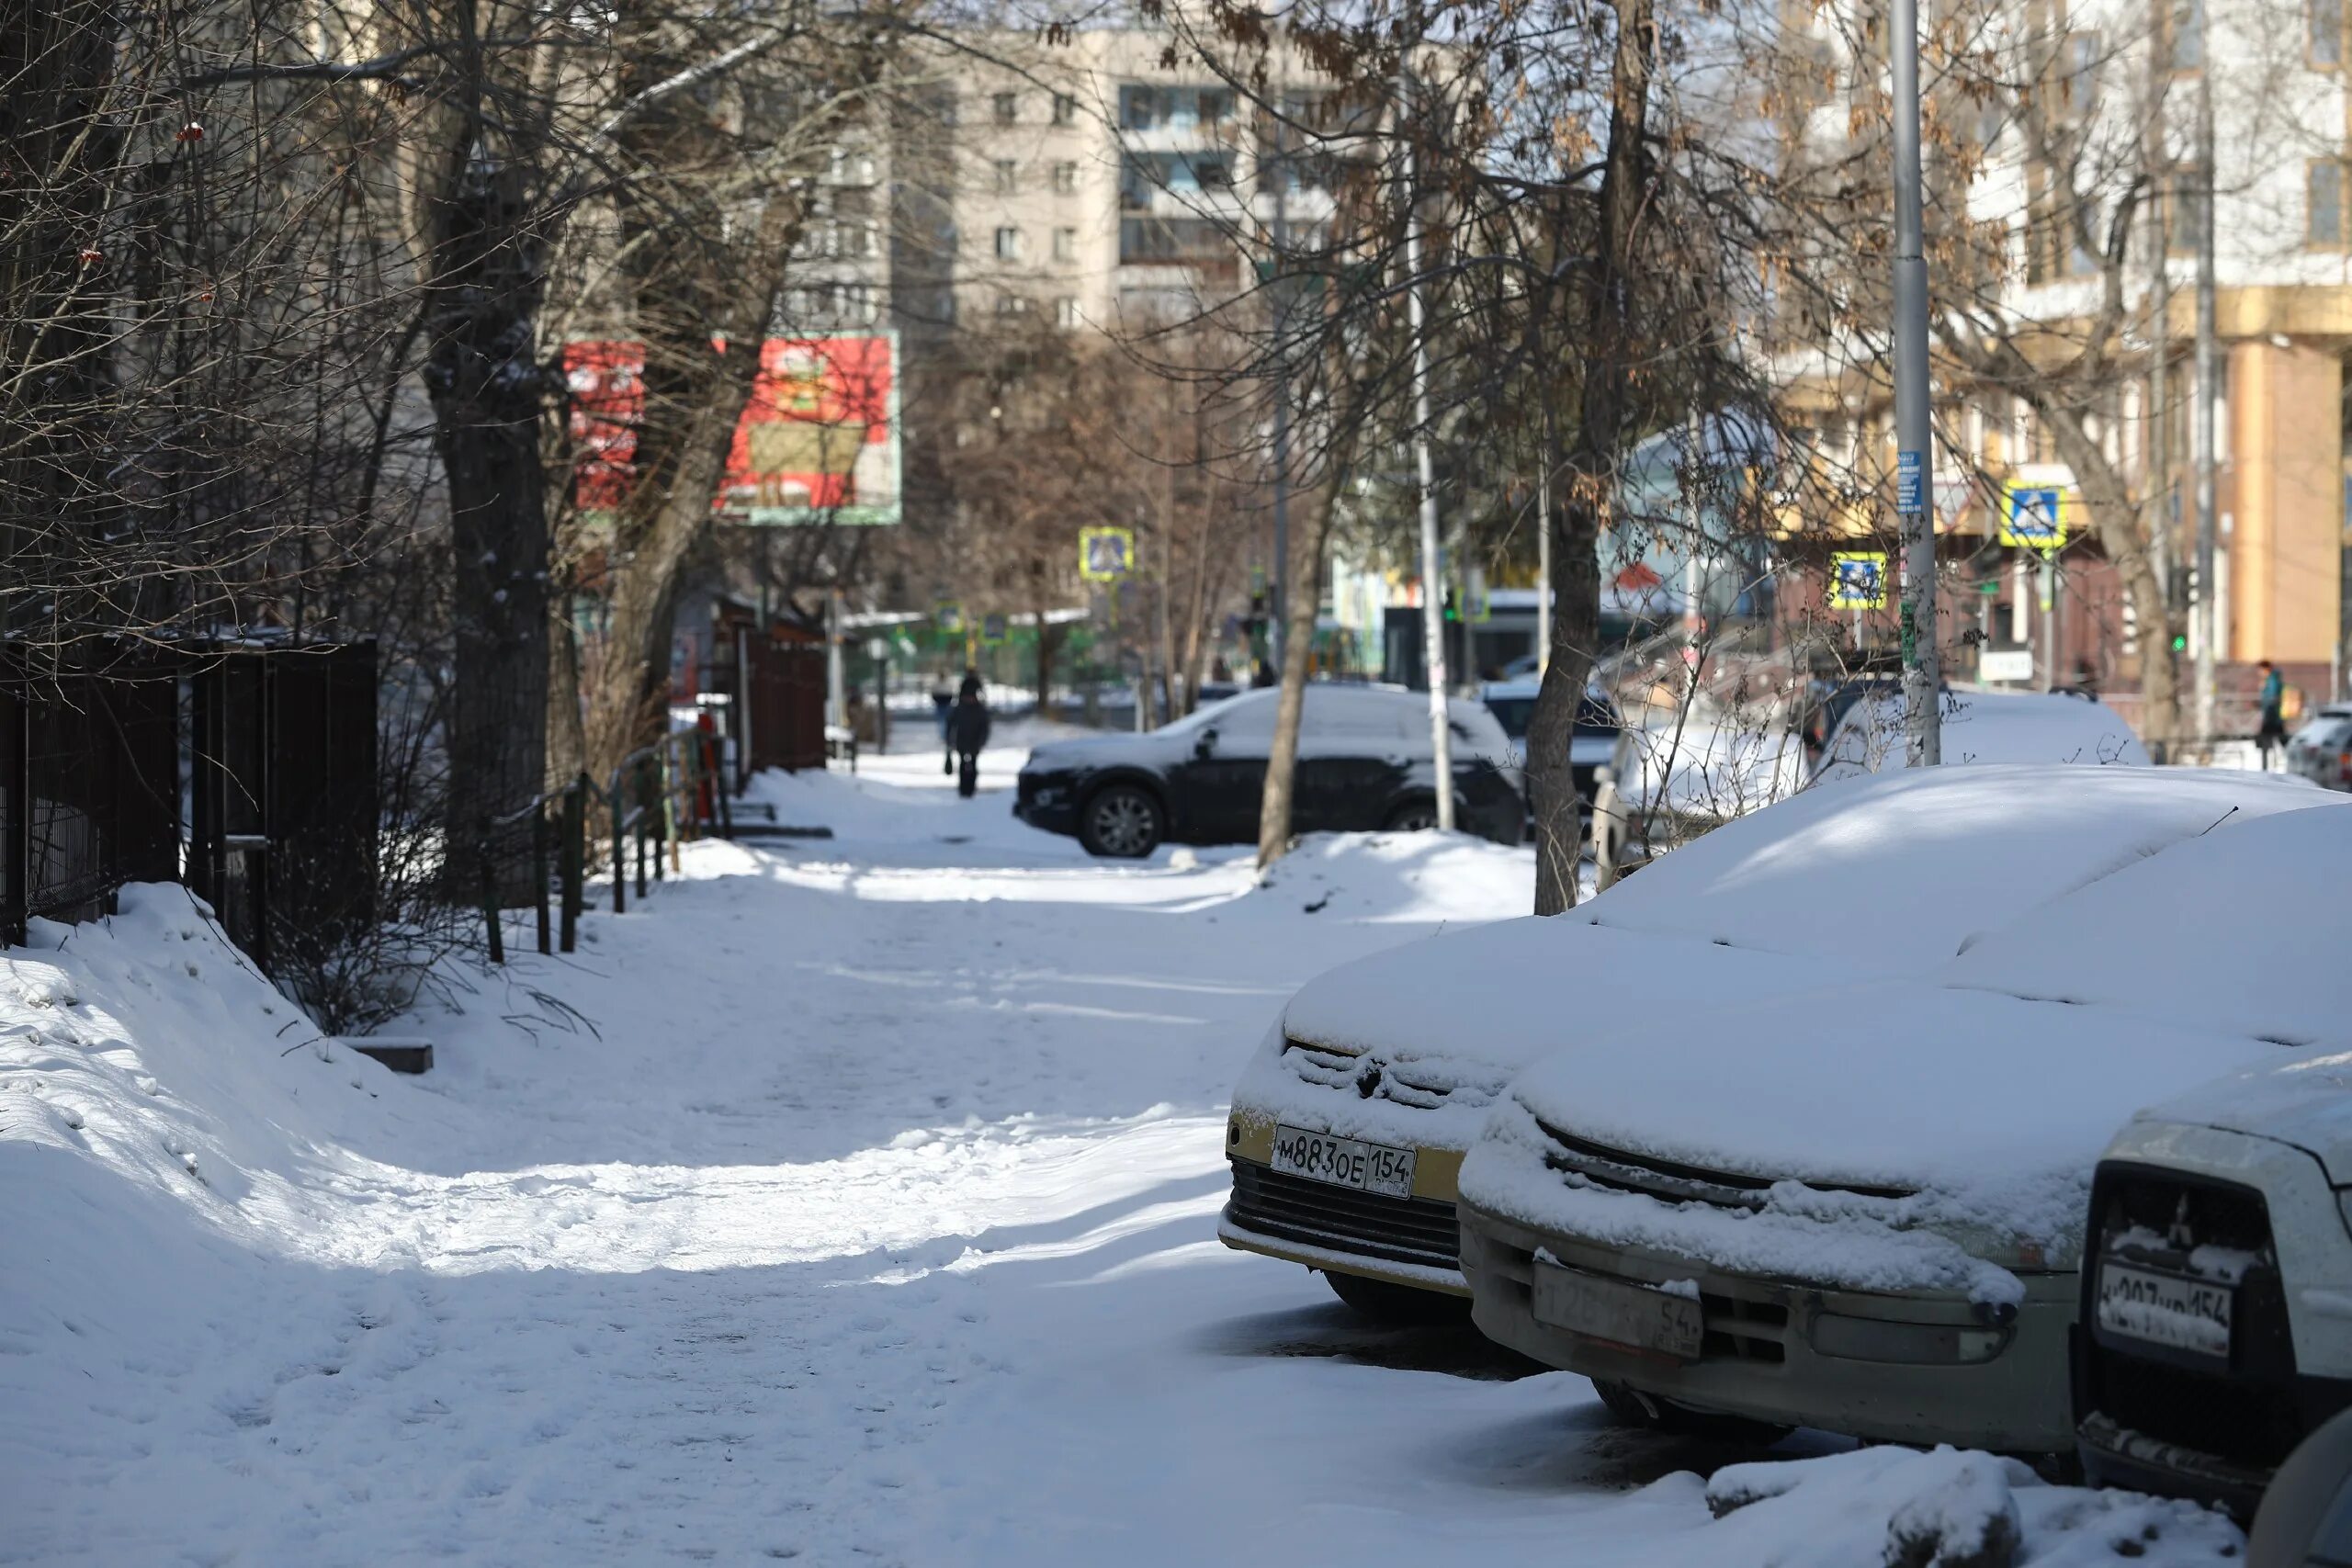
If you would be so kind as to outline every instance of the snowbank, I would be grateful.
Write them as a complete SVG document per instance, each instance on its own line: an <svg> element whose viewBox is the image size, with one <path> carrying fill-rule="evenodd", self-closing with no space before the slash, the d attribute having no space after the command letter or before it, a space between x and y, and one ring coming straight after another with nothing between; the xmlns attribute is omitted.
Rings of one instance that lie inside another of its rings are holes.
<svg viewBox="0 0 2352 1568"><path fill-rule="evenodd" d="M2151 759L2122 716L2095 699L2064 694L1957 689L1945 692L1941 705L1940 750L1944 764L2053 763L2147 767ZM1830 739L1815 778L1823 782L1908 766L1905 705L1899 694L1866 696L1849 709Z"/></svg>

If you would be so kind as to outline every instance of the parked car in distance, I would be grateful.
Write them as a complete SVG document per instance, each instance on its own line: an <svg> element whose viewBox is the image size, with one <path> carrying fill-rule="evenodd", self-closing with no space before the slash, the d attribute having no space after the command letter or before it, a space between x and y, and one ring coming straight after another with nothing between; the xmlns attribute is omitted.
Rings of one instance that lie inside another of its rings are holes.
<svg viewBox="0 0 2352 1568"><path fill-rule="evenodd" d="M1927 974L1871 984L1871 964L1850 964L1851 985L1657 1032L1636 1050L1561 1052L1527 1069L1498 1105L1460 1170L1463 1267L1482 1331L1541 1361L1593 1378L1615 1409L1662 1424L1700 1413L1880 1439L2029 1452L2073 1451L2076 1428L2067 1390L2069 1340L2081 1306L2085 1219L2100 1150L2134 1108L2253 1063L2279 1061L2311 1010L2270 1006L2280 966L2301 965L2350 1009L2341 959L2352 938L2339 890L2352 881L2352 815L2331 797L2284 779L2210 771L1996 765L1896 773L1943 782L1943 866L1915 848L1905 875L1855 879L1812 918L1842 925L1909 921L2011 834L2031 830L2052 804L2111 812L2104 859L2077 860L2010 919L1979 928ZM2299 877L2338 897L2294 898L2312 931L2266 960L2275 888ZM1771 837L1775 818L1894 780L1826 784L1736 824ZM1607 919L1613 889L1583 917ZM1777 854L1806 851L1783 835Z"/></svg>
<svg viewBox="0 0 2352 1568"><path fill-rule="evenodd" d="M1941 701L1941 755L1945 763L2074 763L2148 766L2151 760L2127 722L2094 697L2073 692L2030 693L1948 687ZM1815 777L1826 780L1907 766L1905 709L1898 688L1872 691L1849 704L1838 718L1816 764Z"/></svg>
<svg viewBox="0 0 2352 1568"><path fill-rule="evenodd" d="M1578 701L1569 749L1570 772L1578 798L1589 807L1594 796L1599 768L1611 767L1614 776L1623 781L1631 765L1632 745L1618 708L1605 693L1588 690ZM1485 682L1478 694L1510 739L1514 760L1522 769L1526 766L1528 732L1541 689L1540 677L1529 677Z"/></svg>
<svg viewBox="0 0 2352 1568"><path fill-rule="evenodd" d="M1805 995L1792 1029L1838 1011L1837 993L1859 978L1919 973L1945 960L1973 934L2149 851L2206 829L2217 819L2325 800L2303 786L2250 774L2041 769L1928 770L1828 785L1707 833L1565 917L1515 919L1430 938L1331 970L1300 989L1267 1033L1233 1092L1227 1148L1234 1186L1219 1229L1226 1245L1306 1265L1365 1312L1403 1315L1427 1310L1427 1293L1465 1296L1455 1181L1463 1158L1514 1077L1530 1063L1561 1050L1644 1057L1664 1040L1720 1035L1715 1010ZM1885 918L1887 889L1929 886L1899 920Z"/></svg>
<svg viewBox="0 0 2352 1568"><path fill-rule="evenodd" d="M2229 837L2229 851L2267 874L2260 917L2205 920L2194 965L2167 967L2154 954L2134 1001L2150 1010L2221 1021L2295 1044L2141 1111L2108 1145L2093 1179L2075 1367L2079 1455L2089 1476L2102 1482L2221 1503L2245 1518L2272 1474L2305 1435L2352 1404L2352 921L2344 897L2352 881L2352 814L2320 809L2257 822ZM2218 897L2206 910L2248 909L2232 899L2253 877L2213 868L2185 898Z"/></svg>
<svg viewBox="0 0 2352 1568"><path fill-rule="evenodd" d="M1164 841L1201 844L1255 843L1280 690L1248 691L1148 733L1053 741L1033 749L1019 776L1014 814L1035 828L1077 837L1093 854L1118 858L1145 857ZM1293 812L1295 830L1413 830L1435 824L1436 784L1428 695L1362 685L1317 683L1305 690ZM1456 826L1507 845L1521 841L1526 807L1506 735L1483 705L1457 699L1449 704Z"/></svg>
<svg viewBox="0 0 2352 1568"><path fill-rule="evenodd" d="M2324 705L2308 716L2289 739L2285 750L2285 770L2331 790L2352 791L2352 702Z"/></svg>

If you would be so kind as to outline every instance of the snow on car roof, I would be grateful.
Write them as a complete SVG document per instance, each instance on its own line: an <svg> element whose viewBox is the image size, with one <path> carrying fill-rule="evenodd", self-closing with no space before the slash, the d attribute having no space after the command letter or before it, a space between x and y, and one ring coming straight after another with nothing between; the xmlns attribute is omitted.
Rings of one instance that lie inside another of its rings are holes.
<svg viewBox="0 0 2352 1568"><path fill-rule="evenodd" d="M2312 805L2321 795L2305 782L2234 771L1995 765L1891 773L1828 782L1727 824L1659 860L1565 919L1609 927L1692 935L1736 946L1838 957L1858 976L1883 976L1890 966L1921 965L1953 955L1969 936L2233 816L2244 819Z"/></svg>
<svg viewBox="0 0 2352 1568"><path fill-rule="evenodd" d="M2181 1025L2291 1045L2352 1046L2352 798L2304 787L2292 795L2304 807L2250 818L2244 813L1988 932L1947 967L1945 983L2126 1010Z"/></svg>
<svg viewBox="0 0 2352 1568"><path fill-rule="evenodd" d="M2121 716L2097 700L2075 694L1954 689L1942 694L1940 756L1945 763L2060 763L2148 766L2151 759ZM1904 703L1897 692L1868 694L1850 707L1831 737L1817 776L1825 780L1907 767Z"/></svg>

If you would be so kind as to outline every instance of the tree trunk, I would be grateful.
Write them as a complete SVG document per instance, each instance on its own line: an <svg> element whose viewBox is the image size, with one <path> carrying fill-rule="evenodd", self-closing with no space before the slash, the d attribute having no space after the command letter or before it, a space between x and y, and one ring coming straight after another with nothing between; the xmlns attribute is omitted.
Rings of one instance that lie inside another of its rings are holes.
<svg viewBox="0 0 2352 1568"><path fill-rule="evenodd" d="M1598 627L1598 539L1613 494L1634 364L1629 295L1634 277L1633 236L1650 177L1643 146L1655 38L1652 0L1618 0L1611 75L1611 108L1599 201L1600 256L1588 297L1587 345L1578 432L1555 494L1562 514L1553 553L1554 623L1550 659L1528 730L1529 773L1538 839L1534 913L1550 916L1573 907L1578 895L1579 812L1568 761L1575 715L1587 682ZM1554 462L1548 439L1544 459Z"/></svg>
<svg viewBox="0 0 2352 1568"><path fill-rule="evenodd" d="M1583 841L1581 809L1570 766L1575 716L1589 682L1599 633L1598 512L1592 505L1576 502L1560 505L1555 498L1554 512L1542 525L1555 530L1549 588L1554 598L1549 654L1527 733L1527 772L1533 818L1537 867L1535 914L1549 915L1572 908L1577 897Z"/></svg>
<svg viewBox="0 0 2352 1568"><path fill-rule="evenodd" d="M586 765L585 740L581 709L582 678L577 635L570 612L570 595L557 594L550 607L548 714L545 787L552 791L571 781Z"/></svg>
<svg viewBox="0 0 2352 1568"><path fill-rule="evenodd" d="M426 288L427 349L424 375L435 416L435 438L449 504L453 558L453 687L447 735L447 824L452 870L470 891L473 853L490 821L519 811L543 787L548 685L548 531L541 446L542 381L533 356L533 325L544 283L518 170L481 165L479 125L469 123L448 149L432 200L433 267ZM525 856L499 854L504 896L521 896L528 867Z"/></svg>
<svg viewBox="0 0 2352 1568"><path fill-rule="evenodd" d="M1261 872L1286 852L1292 840L1295 769L1306 679L1318 609L1322 566L1344 461L1332 464L1329 479L1317 501L1310 525L1294 528L1293 558L1287 576L1292 588L1283 608L1284 638L1275 728L1261 797L1257 865Z"/></svg>

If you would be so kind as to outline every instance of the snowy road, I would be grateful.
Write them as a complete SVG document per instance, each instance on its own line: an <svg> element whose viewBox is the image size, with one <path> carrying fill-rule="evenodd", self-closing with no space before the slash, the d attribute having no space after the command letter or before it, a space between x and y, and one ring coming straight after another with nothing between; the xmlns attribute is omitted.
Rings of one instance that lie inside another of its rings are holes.
<svg viewBox="0 0 2352 1568"><path fill-rule="evenodd" d="M186 909L156 897L50 954L12 954L0 1030L0 1562L107 1563L1064 1562L1877 1562L1886 1520L1852 1499L1954 1459L1876 1450L1846 1458L1844 1511L1757 1505L1713 1525L1692 1469L1743 1456L1610 1432L1582 1382L1519 1367L1466 1335L1364 1332L1302 1270L1219 1248L1224 1095L1290 988L1319 969L1453 922L1519 912L1530 872L1524 853L1427 837L1313 844L1262 889L1227 852L1109 868L1010 820L1002 794L959 803L926 755L774 789L784 816L833 825L833 841L695 848L687 874L623 917L593 915L576 960L528 957L401 1027L437 1040L440 1069L415 1082L315 1047ZM2029 1538L2087 1563L2156 1528L2155 1561L2206 1562L2233 1533L2158 1505L2023 1489Z"/></svg>

